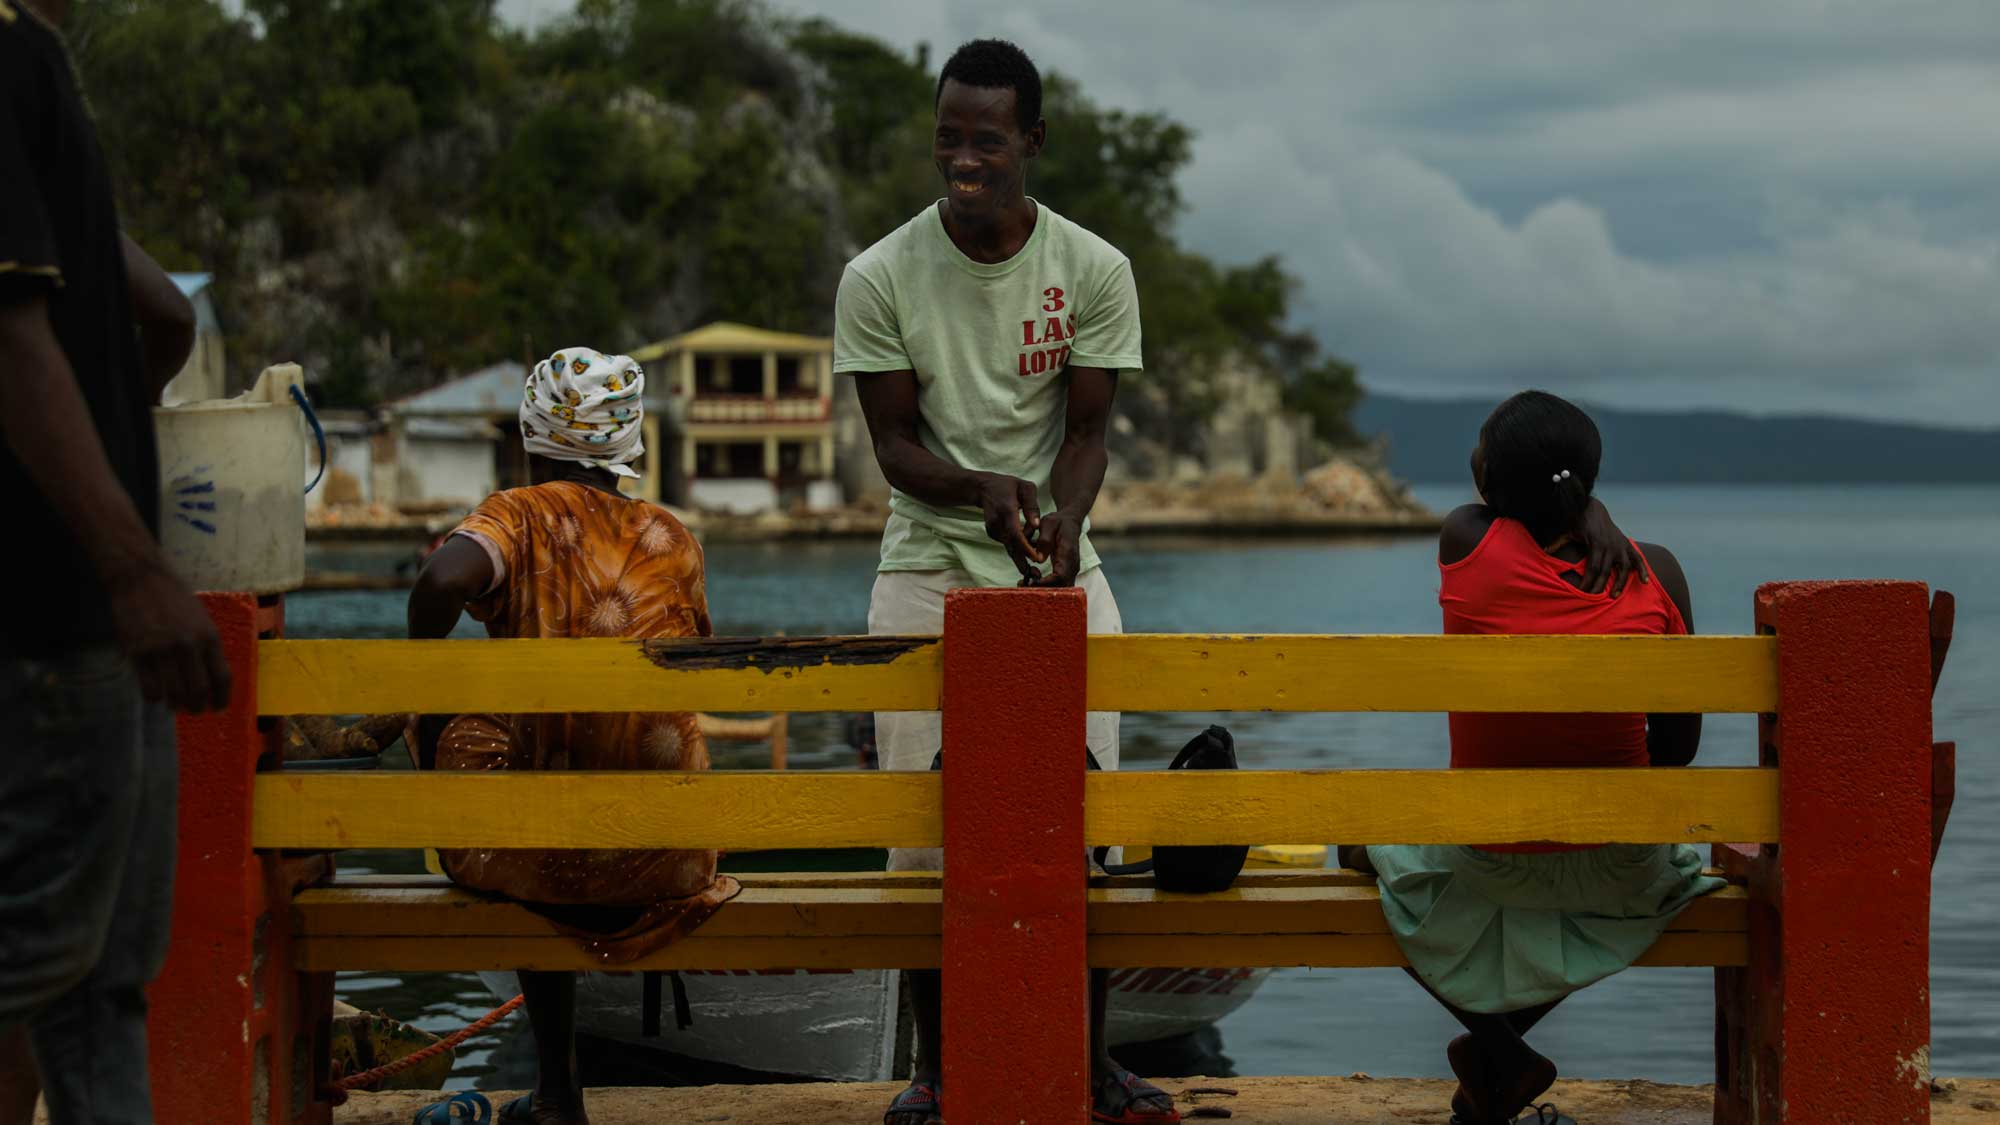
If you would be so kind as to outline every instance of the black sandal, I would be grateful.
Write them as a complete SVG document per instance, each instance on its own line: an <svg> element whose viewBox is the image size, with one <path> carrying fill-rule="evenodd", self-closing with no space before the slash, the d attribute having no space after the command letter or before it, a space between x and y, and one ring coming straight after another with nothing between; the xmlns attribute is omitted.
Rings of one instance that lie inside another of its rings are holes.
<svg viewBox="0 0 2000 1125"><path fill-rule="evenodd" d="M928 1082L914 1081L895 1097L883 1117L884 1125L900 1125L893 1118L903 1115L924 1114L924 1125L941 1120L941 1099L937 1085Z"/></svg>
<svg viewBox="0 0 2000 1125"><path fill-rule="evenodd" d="M1575 1119L1561 1113L1553 1103L1543 1103L1532 1108L1534 1116L1530 1118L1525 1116L1516 1119L1516 1125L1578 1125Z"/></svg>
<svg viewBox="0 0 2000 1125"><path fill-rule="evenodd" d="M1172 1096L1128 1070L1121 1069L1112 1071L1093 1081L1091 1121L1108 1125L1167 1125L1181 1121L1181 1115L1173 1106ZM1164 1100L1167 1107L1165 1113L1135 1112L1133 1107L1150 1099Z"/></svg>

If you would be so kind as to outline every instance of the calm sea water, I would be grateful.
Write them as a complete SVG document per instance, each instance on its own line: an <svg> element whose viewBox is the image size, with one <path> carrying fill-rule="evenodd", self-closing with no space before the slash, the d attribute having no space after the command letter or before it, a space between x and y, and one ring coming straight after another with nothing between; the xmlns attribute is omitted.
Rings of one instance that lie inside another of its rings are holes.
<svg viewBox="0 0 2000 1125"><path fill-rule="evenodd" d="M1606 487L1601 495L1629 534L1673 548L1690 578L1698 632L1743 633L1752 630L1752 595L1759 582L1782 579L1884 577L1924 581L1958 595L1957 635L1934 705L1936 737L1959 741L1958 805L1934 873L1932 957L1933 1063L1936 1074L2000 1075L2000 907L2000 769L1991 732L2000 724L2000 600L1988 589L2000 557L2000 487ZM1129 632L1425 633L1438 629L1434 546L1419 538L1310 543L1205 539L1100 544ZM1446 1075L1442 1046L1457 1029L1403 974L1382 969L1277 972L1249 1004L1220 1024L1223 1056L1238 1074ZM1630 971L1572 997L1533 1033L1536 1045L1570 1075L1700 1082L1712 1077L1712 972L1691 969ZM1221 721L1234 732L1245 767L1435 767L1448 759L1443 715L1128 714L1122 750L1129 768L1157 768L1206 721ZM863 633L876 550L872 543L716 545L708 551L710 603L718 634ZM455 1029L492 1007L492 998L470 976L393 977L352 975L342 981L344 998L442 1032ZM400 593L297 595L288 604L289 633L296 637L400 636L404 608ZM504 1029L464 1049L454 1083L525 1081L530 1065L519 1034ZM848 765L837 716L806 715L793 721L793 768ZM1706 726L1701 764L1754 764L1754 719L1718 715ZM754 768L762 749L720 746L716 766ZM1423 500L1441 509L1466 499L1460 489L1419 488Z"/></svg>

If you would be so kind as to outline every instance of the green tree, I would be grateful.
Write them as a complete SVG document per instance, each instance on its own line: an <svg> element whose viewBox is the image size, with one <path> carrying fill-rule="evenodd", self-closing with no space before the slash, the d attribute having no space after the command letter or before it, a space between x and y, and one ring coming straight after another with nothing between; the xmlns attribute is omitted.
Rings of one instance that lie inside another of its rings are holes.
<svg viewBox="0 0 2000 1125"><path fill-rule="evenodd" d="M261 151L271 109L264 93L262 47L247 24L226 14L211 0L82 0L72 13L71 41L83 88L91 104L115 183L122 188L121 213L126 225L169 268L192 269L227 261L234 233L253 213L254 199L270 166Z"/></svg>
<svg viewBox="0 0 2000 1125"><path fill-rule="evenodd" d="M579 0L572 15L527 32L498 24L494 0L241 0L76 0L71 41L110 156L127 226L169 266L216 271L233 362L250 370L281 357L306 360L337 399L359 404L523 352L577 342L629 347L711 318L806 331L826 331L844 256L900 224L940 193L929 155L935 78L920 47L915 57L824 20L783 21L755 0ZM1100 108L1072 78L1050 74L1044 88L1051 143L1031 172L1032 191L1118 247L1132 260L1144 318L1146 378L1120 405L1147 432L1191 453L1218 404L1218 374L1248 364L1276 381L1324 439L1343 443L1357 390L1352 369L1289 324L1296 283L1276 258L1227 267L1186 249L1175 236L1192 133L1166 116Z"/></svg>

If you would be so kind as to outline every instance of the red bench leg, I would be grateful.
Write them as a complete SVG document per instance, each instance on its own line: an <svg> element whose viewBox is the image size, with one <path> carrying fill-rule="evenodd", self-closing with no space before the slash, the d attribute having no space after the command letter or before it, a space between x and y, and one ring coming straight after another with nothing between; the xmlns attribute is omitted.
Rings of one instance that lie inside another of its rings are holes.
<svg viewBox="0 0 2000 1125"><path fill-rule="evenodd" d="M1752 896L1749 967L1718 972L1718 1123L1925 1122L1929 1121L1929 1007L1928 984L1932 767L1926 591L1919 583L1855 582L1768 584L1757 593L1757 625L1779 637L1780 712L1763 720L1761 758L1765 766L1781 765L1781 844L1732 858L1748 878Z"/></svg>
<svg viewBox="0 0 2000 1125"><path fill-rule="evenodd" d="M943 701L945 855L943 901L943 1097L952 1125L1057 1125L1089 1119L1084 843L1086 604L1081 590L955 590L946 599Z"/></svg>
<svg viewBox="0 0 2000 1125"><path fill-rule="evenodd" d="M319 876L325 857L289 861L253 853L250 844L252 781L260 759L275 761L279 749L273 732L260 729L256 713L256 643L282 631L282 602L250 595L216 594L202 596L220 631L234 680L231 706L223 713L184 717L179 722L180 794L178 850L172 937L165 968L150 990L149 1057L157 1121L164 1125L212 1125L221 1121L256 1125L327 1125L332 1109L321 1097L328 1060L325 1021L330 1018L331 978L305 976L292 970L289 900L294 888Z"/></svg>

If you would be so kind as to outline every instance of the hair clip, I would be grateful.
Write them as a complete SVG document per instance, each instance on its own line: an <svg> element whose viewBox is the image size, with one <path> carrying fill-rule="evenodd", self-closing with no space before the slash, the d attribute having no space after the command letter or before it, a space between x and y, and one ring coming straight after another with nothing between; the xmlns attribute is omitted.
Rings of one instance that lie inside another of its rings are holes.
<svg viewBox="0 0 2000 1125"><path fill-rule="evenodd" d="M1569 470L1563 470L1556 474L1552 475L1552 483L1559 484L1564 480L1568 479L1572 476Z"/></svg>

